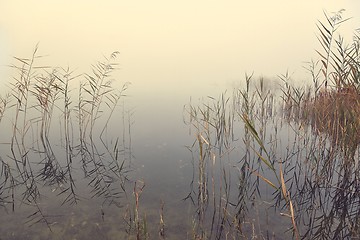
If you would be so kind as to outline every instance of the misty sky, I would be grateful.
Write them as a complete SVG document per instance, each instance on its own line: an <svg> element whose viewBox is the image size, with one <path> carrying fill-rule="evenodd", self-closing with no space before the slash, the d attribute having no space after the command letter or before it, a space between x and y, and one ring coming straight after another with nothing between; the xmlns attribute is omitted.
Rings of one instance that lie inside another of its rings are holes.
<svg viewBox="0 0 360 240"><path fill-rule="evenodd" d="M248 1L210 1L206 0L192 1L187 0L179 1L156 0L152 1L88 1L80 0L72 1L66 0L58 1L52 0L22 1L14 0L8 1L0 0L0 65L13 63L12 56L29 57L35 46L39 42L40 54L49 55L46 59L46 64L67 67L87 71L89 65L114 51L120 51L121 76L124 80L150 87L157 86L170 82L179 85L186 83L205 82L213 84L235 81L243 78L245 72L254 72L259 75L272 76L284 73L288 70L301 76L303 63L317 57L313 49L318 48L316 36L316 19L324 20L323 11L330 13L345 8L344 17L354 17L341 29L346 36L351 36L351 30L360 27L360 1ZM6 68L0 67L2 77L7 74Z"/></svg>

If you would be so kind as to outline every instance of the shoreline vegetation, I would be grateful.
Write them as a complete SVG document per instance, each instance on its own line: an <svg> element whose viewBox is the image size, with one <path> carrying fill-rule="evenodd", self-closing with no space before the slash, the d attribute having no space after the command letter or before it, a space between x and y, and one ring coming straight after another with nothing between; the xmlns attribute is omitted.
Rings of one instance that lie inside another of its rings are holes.
<svg viewBox="0 0 360 240"><path fill-rule="evenodd" d="M352 43L346 44L341 36L336 34L341 25L349 19L342 19L342 15L343 9L332 16L325 15L326 20L317 24L319 32L318 37L319 42L322 48L316 51L320 58L318 62L312 62L308 64L307 69L312 76L313 86L313 93L310 91L301 93L295 90L291 91L289 85L286 86L285 93L286 110L289 117L293 117L302 121L307 125L311 126L315 134L325 133L330 136L334 145L341 148L345 151L352 151L348 154L354 154L356 148L360 142L360 73L360 28L354 34Z"/></svg>
<svg viewBox="0 0 360 240"><path fill-rule="evenodd" d="M197 138L190 149L194 160L194 177L191 183L192 189L188 196L197 206L198 221L192 239L218 239L222 236L229 236L233 239L279 239L279 235L275 236L271 226L260 224L262 218L271 221L267 215L258 215L260 205L269 202L273 202L273 207L281 211L277 214L288 219L285 239L346 239L359 237L359 200L358 187L360 128L360 32L355 32L353 42L347 46L341 36L336 36L338 29L347 19L343 20L341 11L330 17L325 12L325 21L318 23L320 50L315 50L321 60L309 62L306 67L310 74L313 85L296 87L292 85L292 79L288 73L278 76L282 83L280 97L273 90L265 87L265 79L254 80L252 75L245 75L246 84L244 89L236 90L231 98L223 94L218 98L210 98L199 106L190 103L186 110L190 117L188 122ZM272 198L260 197L265 185L273 190ZM237 183L234 190L229 184L233 181L231 167L237 169ZM281 149L283 129L287 129L288 142ZM239 147L240 138L243 143L240 147L246 153L242 156L232 154ZM238 122L244 123L243 131L236 128ZM256 212L252 222L248 219ZM217 194L224 196L216 200ZM221 170L221 177L215 174ZM236 158L238 162L229 160ZM198 157L193 155L197 151Z"/></svg>
<svg viewBox="0 0 360 240"><path fill-rule="evenodd" d="M360 113L360 31L354 33L353 41L348 45L339 33L341 25L349 19L342 19L343 9L331 16L324 12L325 20L317 22L319 47L316 53L320 60L308 62L306 66L313 85L294 87L289 73L279 76L281 92L276 91L267 85L264 78L254 79L253 75L245 75L245 86L240 89L234 89L231 94L223 93L218 98L210 97L198 103L191 102L184 106L184 121L189 127L193 140L188 147L193 178L189 180L189 192L182 200L191 205L188 223L173 223L167 216L167 212L180 210L166 208L167 204L161 200L157 215L150 216L141 198L147 182L131 179L133 154L131 144L132 112L125 109L126 94L129 84L125 82L121 89L114 89L111 75L116 69L117 52L92 66L92 73L76 76L68 69L36 66L37 45L31 58L13 58L18 62L12 67L18 71L12 82L9 94L0 98L0 126L3 131L0 158L0 207L10 215L25 208L28 213L24 220L30 230L40 225L48 227L46 233L41 229L39 239L70 237L75 233L79 239L100 236L106 239L195 239L354 239L360 237L360 181L359 177ZM81 202L91 199L99 202L99 217L103 223L90 224L85 221L75 224L59 220L58 216L45 207L46 198L51 196L59 202L59 207L77 206ZM115 206L121 216L114 222L108 222L107 208ZM76 89L69 87L74 78L84 79ZM14 230L1 229L5 237L10 237ZM114 120L115 113L121 111L121 122ZM176 224L180 227L172 232L169 226ZM12 128L2 127L8 123Z"/></svg>

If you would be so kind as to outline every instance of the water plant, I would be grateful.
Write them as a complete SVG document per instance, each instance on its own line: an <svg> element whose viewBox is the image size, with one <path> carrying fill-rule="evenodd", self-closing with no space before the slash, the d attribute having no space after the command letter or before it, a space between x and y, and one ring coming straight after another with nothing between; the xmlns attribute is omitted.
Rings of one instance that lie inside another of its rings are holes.
<svg viewBox="0 0 360 240"><path fill-rule="evenodd" d="M127 146L121 146L119 139L122 133L113 141L112 137L105 134L115 110L120 104L128 85L126 82L120 90L112 88L111 73L116 69L114 61L118 53L114 53L103 62L99 62L92 67L92 75L85 74L86 82L80 84L78 103L73 97L73 81L85 75L74 75L70 69L48 67L35 65L42 56L38 55L38 46L36 46L30 59L14 57L17 63L11 66L18 74L10 84L10 93L0 100L0 119L10 120L12 128L9 139L4 139L3 146L10 146L9 153L6 158L1 158L0 189L1 206L5 207L11 204L14 212L17 205L16 201L20 198L20 203L36 209L27 218L26 222L31 225L42 222L51 230L53 216L45 212L41 205L45 193L54 193L59 197L63 197L61 204L76 204L82 199L86 199L84 192L78 193L76 181L79 185L79 175L78 168L83 169L87 185L92 187L91 197L104 198L103 205L113 205L121 206L121 199L125 191L124 185L127 178L128 165L124 165L128 154L118 154L127 151ZM72 121L78 117L78 128ZM131 131L126 129L128 122L122 131ZM96 133L94 128L102 130Z"/></svg>
<svg viewBox="0 0 360 240"><path fill-rule="evenodd" d="M335 34L338 29L347 19L342 20L343 9L331 16L328 16L325 12L325 21L319 21L318 25L319 34L318 39L321 46L321 50L316 50L320 58L319 62L309 64L308 69L311 74L315 90L312 96L303 101L295 104L301 108L298 118L311 125L315 131L328 134L332 137L332 143L336 146L343 148L346 153L351 155L355 154L356 148L360 141L359 122L360 116L359 112L360 90L359 91L360 69L359 47L360 39L359 34L355 31L352 44L346 44L344 38L339 35L337 39Z"/></svg>
<svg viewBox="0 0 360 240"><path fill-rule="evenodd" d="M192 102L186 109L189 119L188 123L194 131L195 142L187 148L191 151L194 168L193 180L190 185L190 192L186 199L191 199L196 208L197 224L193 224L192 235L194 239L218 239L255 237L269 239L280 232L268 228L260 220L268 218L259 211L260 205L268 205L263 211L276 211L276 216L288 219L289 228L287 232L295 239L341 239L358 237L357 228L357 213L359 209L357 190L358 186L359 128L359 36L355 32L354 43L345 47L343 37L335 41L337 28L344 22L341 11L330 17L325 13L325 22L318 21L319 39L322 49L315 52L320 56L320 61L311 61L307 67L309 71L313 85L294 87L290 73L278 76L283 85L278 96L275 89L265 89L264 79L260 77L258 81L250 80L254 77L246 75L244 88L237 90L229 97L210 98L202 102L196 108ZM237 187L238 194L234 193L234 183ZM264 193L270 191L272 197ZM248 224L249 219L256 223Z"/></svg>
<svg viewBox="0 0 360 240"><path fill-rule="evenodd" d="M360 37L356 32L351 45L345 45L344 39L335 35L343 22L341 11L332 16L325 13L325 20L317 23L321 49L316 51L321 60L309 62L306 67L310 74L311 86L294 86L289 72L278 76L282 91L274 90L271 79L246 74L243 86L221 94L217 97L208 97L197 102L191 101L183 110L193 140L188 147L193 175L189 181L189 191L183 200L190 203L190 214L187 232L181 232L183 238L198 239L359 239L359 187L360 99L359 88L360 66L359 49ZM150 239L157 235L161 239L172 238L169 230L170 220L165 216L163 200L156 214L156 221L150 218L143 204L145 181L133 181L129 188L129 174L131 163L131 111L126 110L123 100L128 87L127 83L118 89L114 88L112 75L116 69L117 52L92 66L91 73L77 76L68 68L54 68L37 64L41 57L37 46L30 58L15 58L16 63L12 67L18 71L8 95L0 99L0 122L2 127L6 120L12 128L3 130L1 137L9 136L2 145L0 160L0 206L7 211L25 207L25 221L30 226L41 223L46 225L53 237L57 234L57 216L44 200L45 196L59 201L59 206L71 207L89 198L99 202L98 218L103 225L94 220L93 227L101 238L110 238L108 232L121 232L116 238L139 239ZM116 124L122 123L121 131L114 134L112 120L117 113L122 113ZM116 230L103 228L108 222L116 222ZM87 226L87 220L79 224L63 224L71 228L81 225ZM123 214L106 209L120 209L123 205ZM74 86L75 79L81 79L79 87ZM151 225L156 225L156 231L152 231Z"/></svg>
<svg viewBox="0 0 360 240"><path fill-rule="evenodd" d="M317 62L311 61L307 68L311 74L314 92L303 92L308 96L298 103L292 102L289 106L297 111L288 112L289 108L285 111L288 120L297 122L302 126L309 126L314 137L310 142L316 143L316 151L312 150L306 155L305 160L311 165L310 172L305 179L312 179L302 183L296 194L295 198L301 198L297 200L300 211L306 211L308 227L304 232L304 237L310 237L328 239L358 238L358 233L353 229L357 224L358 201L359 197L355 192L358 187L357 178L359 150L359 122L360 116L358 111L360 98L359 85L359 37L358 32L354 33L353 42L347 46L340 35L336 40L335 31L348 19L342 20L342 10L329 17L325 12L325 21L318 23L319 35L318 39L322 50L315 50L321 59ZM312 196L306 199L299 196L307 191L316 192L318 197ZM327 202L325 206L318 205ZM338 221L332 222L335 217Z"/></svg>

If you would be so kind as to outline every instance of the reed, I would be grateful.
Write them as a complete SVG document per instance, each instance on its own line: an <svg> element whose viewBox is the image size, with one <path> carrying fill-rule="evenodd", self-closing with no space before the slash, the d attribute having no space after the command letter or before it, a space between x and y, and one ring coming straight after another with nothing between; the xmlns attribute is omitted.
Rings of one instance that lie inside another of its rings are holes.
<svg viewBox="0 0 360 240"><path fill-rule="evenodd" d="M353 42L347 46L341 35L335 36L341 25L349 19L342 19L343 9L332 16L325 15L325 20L318 22L318 39L322 49L316 51L319 56L320 61L312 61L308 63L307 69L311 75L313 85L311 89L298 91L304 96L299 102L289 96L298 96L297 91L285 79L284 99L288 100L285 105L284 112L290 124L295 124L299 130L298 135L304 142L304 146L299 146L298 151L307 148L302 160L308 163L304 166L297 164L291 167L299 170L289 170L298 176L288 180L291 187L296 185L296 190L291 198L298 205L297 218L306 219L302 237L330 239L358 238L353 226L357 226L356 213L359 206L356 202L359 196L354 192L358 185L355 179L357 179L359 148L359 106L360 95L359 88L359 38L358 33L354 33ZM304 132L309 127L311 131L312 137L306 137ZM307 198L300 196L306 192L313 192ZM332 222L335 217L338 221ZM301 211L306 211L304 215Z"/></svg>
<svg viewBox="0 0 360 240"><path fill-rule="evenodd" d="M161 200L160 210L159 212L159 216L160 220L159 221L159 235L160 239L166 239L165 229L166 227L164 213L164 206L165 204L163 200Z"/></svg>
<svg viewBox="0 0 360 240"><path fill-rule="evenodd" d="M314 132L318 132L324 134L329 135L333 145L340 148L350 155L354 155L357 147L360 142L360 114L359 110L360 102L359 82L360 78L360 58L359 50L360 38L357 32L354 33L353 42L347 45L341 35L335 36L341 25L349 19L342 19L343 9L332 16L328 16L325 12L325 21L319 21L317 25L319 33L318 38L321 49L316 51L320 58L318 62L313 61L309 63L307 68L312 78L314 92L294 89L287 84L283 90L287 106L286 113L294 120L300 121L312 126ZM299 91L304 97L295 99L293 96L300 96ZM288 82L288 79L283 78L284 82Z"/></svg>
<svg viewBox="0 0 360 240"><path fill-rule="evenodd" d="M185 109L189 115L189 124L196 137L194 144L188 147L192 155L194 169L190 192L185 199L190 199L196 207L196 216L192 225L192 233L193 239L212 239L258 237L262 236L261 226L257 223L258 229L252 232L254 224L248 224L250 213L254 206L254 200L260 195L261 179L270 184L273 189L278 189L270 180L263 176L261 172L271 170L275 174L274 161L271 157L271 152L267 151L266 143L268 122L274 113L274 97L270 91L265 88L264 79L260 78L256 87L253 83L252 76L245 75L245 89L235 90L232 96L227 97L225 92L218 98L209 97L207 102L196 108L192 103ZM254 124L259 122L261 127L260 131L256 130ZM239 123L243 122L243 128L239 128ZM238 154L241 148L244 152L240 151L240 159ZM265 171L264 165L269 169Z"/></svg>
<svg viewBox="0 0 360 240"><path fill-rule="evenodd" d="M183 199L192 202L191 223L186 236L193 239L275 239L280 237L298 239L359 239L360 197L359 190L360 96L359 88L360 64L359 49L360 37L356 33L352 45L345 45L343 38L335 36L339 28L347 19L343 20L341 11L332 16L325 15L325 20L317 22L319 43L322 49L316 51L320 59L309 63L307 67L313 86L294 87L289 73L277 76L283 85L280 94L267 83L268 79L245 74L244 87L234 90L230 96L228 92L201 100L197 103L191 102L184 108L184 114L193 140L187 148L190 152L193 169L188 195ZM39 57L37 46L30 58L15 58L17 64L12 66L18 73L11 85L10 94L0 99L0 122L11 119L11 134L8 140L9 154L0 159L0 206L6 209L10 205L12 211L26 204L31 210L25 221L30 226L42 222L53 232L54 216L42 204L44 195L50 192L61 198L60 205L73 205L88 198L100 198L101 219L105 222L105 210L108 205L120 207L126 204L128 176L131 157L131 141L132 111L127 111L123 100L129 85L125 82L119 90L112 87L112 75L116 69L117 52L93 65L90 74L78 75L67 69L36 65ZM134 180L130 201L124 211L122 224L129 239L150 239L151 224L158 224L157 236L161 239L169 237L164 211L165 202L160 202L159 222L149 222L142 205L145 182ZM112 120L122 103L122 132L112 135ZM82 181L90 191L89 196L83 196L77 187ZM83 79L77 89L72 85L73 79ZM59 133L61 137L60 144L52 137ZM76 179L80 172L84 175L84 179Z"/></svg>
<svg viewBox="0 0 360 240"><path fill-rule="evenodd" d="M197 170L194 169L193 178L191 182L191 191L185 199L190 199L196 206L197 223L193 227L193 231L192 235L194 239L206 239L214 237L219 238L223 235L224 227L228 222L228 218L227 214L229 206L230 182L230 177L228 174L228 166L225 166L223 162L231 151L233 146L231 147L233 134L232 127L234 115L228 111L230 104L230 98L226 97L226 94L222 94L219 100L209 97L209 102L200 107L196 108L191 105L184 109L189 113L189 124L195 129L196 141L188 148L194 155L197 151L197 157L193 156L193 166L197 165ZM222 169L222 174L218 175L217 168ZM207 222L210 217L210 229L208 229ZM198 184L195 190L195 184Z"/></svg>
<svg viewBox="0 0 360 240"><path fill-rule="evenodd" d="M133 206L128 205L124 214L123 218L125 222L126 226L125 230L127 234L128 239L137 239L135 240L149 239L150 235L148 231L146 215L145 213L143 217L141 217L140 202L141 195L145 187L145 183L142 181L135 181L133 189ZM165 237L164 233L164 228L161 228L163 232L159 232L159 237L163 238ZM161 211L160 216L161 226L164 227L163 217Z"/></svg>
<svg viewBox="0 0 360 240"><path fill-rule="evenodd" d="M103 62L93 66L93 74L76 75L69 69L37 65L39 60L42 56L38 55L38 45L30 58L21 58L15 57L16 64L10 66L18 72L13 82L10 82L10 93L0 100L0 120L5 117L11 121L12 129L10 139L4 141L10 146L8 157L0 161L1 167L0 180L0 197L2 206L10 204L15 212L16 200L20 198L20 206L24 204L35 210L27 217L26 223L31 226L37 223L45 223L51 231L53 215L46 213L42 206L43 195L49 192L54 192L58 197L62 197L62 204L76 204L86 196L79 196L75 182L79 180L76 176L79 168L84 169L87 184L92 187L91 197L103 198L103 205L114 205L121 207L121 199L125 191L124 185L127 180L126 174L129 170L125 163L128 154L123 154L124 158L119 157L119 153L126 152L127 146L121 146L118 140L113 141L112 137L105 134L115 110L120 104L128 85L124 84L123 88L118 91L111 86L110 73L115 70L115 60L117 53L113 54ZM73 96L73 80L85 76L86 83L80 83L78 101ZM125 129L131 125L124 121L123 132L130 131ZM73 125L73 120L78 118L78 126ZM104 108L109 109L108 114L104 114ZM96 133L94 128L102 130ZM57 135L61 139L54 140Z"/></svg>
<svg viewBox="0 0 360 240"><path fill-rule="evenodd" d="M114 141L114 146L110 146L104 139L104 133L107 128L114 111L117 106L120 99L124 96L123 93L127 88L127 84L125 84L118 94L111 86L111 73L115 70L116 64L114 61L119 52L114 52L110 57L92 66L92 74L85 74L86 82L80 84L78 106L77 111L79 130L79 143L76 147L82 159L83 167L85 176L90 179L89 185L93 188L93 197L98 197L105 196L104 204L114 204L121 205L119 201L124 188L123 184L126 179L124 166L125 160L120 162L118 156L119 151L118 144L118 140ZM102 143L105 150L112 159L107 163L105 162L104 153L100 151L99 147L94 141L97 136ZM115 179L120 181L120 189L111 187ZM110 110L108 115L106 116L103 109L104 105ZM96 126L102 129L99 133L95 133ZM101 118L105 118L105 123L100 122ZM117 175L114 179L113 174Z"/></svg>
<svg viewBox="0 0 360 240"><path fill-rule="evenodd" d="M272 189L273 202L268 207L278 212L278 216L289 219L287 232L295 239L308 238L343 238L356 236L353 226L358 226L355 213L358 209L356 190L357 183L358 155L357 125L358 93L355 87L330 90L333 75L330 69L315 73L316 63L312 62L310 68L314 89L304 86L296 87L292 86L290 73L278 76L284 85L280 95L276 95L274 90L265 88L265 80L261 78L255 82L252 75L245 75L245 89L236 89L230 98L225 97L225 93L218 98L210 98L196 108L192 102L185 110L189 117L190 133L194 132L195 142L187 148L191 151L194 169L190 192L185 199L190 199L196 207L196 215L193 219L191 235L194 239L212 239L248 237L265 238L276 238L276 233L260 223L260 212L254 207L269 202L263 195L264 184ZM325 95L322 89L325 85L325 75L328 81ZM238 193L234 194L234 180ZM330 55L329 62L337 59ZM356 58L352 55L351 61L353 65ZM243 129L239 128L239 123L243 123ZM349 222L351 226L346 226L345 222ZM334 222L335 217L341 220ZM254 211L259 215L254 217ZM352 83L347 79L346 84ZM314 120L317 115L319 120Z"/></svg>

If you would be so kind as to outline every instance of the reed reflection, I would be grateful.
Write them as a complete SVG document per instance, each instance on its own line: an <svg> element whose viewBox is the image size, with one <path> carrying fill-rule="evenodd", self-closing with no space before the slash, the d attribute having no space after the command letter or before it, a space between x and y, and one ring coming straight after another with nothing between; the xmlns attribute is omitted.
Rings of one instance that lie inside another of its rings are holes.
<svg viewBox="0 0 360 240"><path fill-rule="evenodd" d="M120 90L112 87L112 72L116 70L116 52L104 60L99 62L92 67L92 73L84 76L75 76L69 69L44 67L36 65L38 47L36 47L31 58L14 58L18 62L12 66L18 74L11 83L11 92L1 100L1 119L11 119L8 126L11 130L2 152L7 154L2 155L1 162L0 205L7 209L10 204L12 212L19 205L26 204L35 210L28 216L26 222L31 225L42 222L51 230L52 220L52 215L43 211L41 204L44 198L51 196L62 199L61 205L68 204L73 205L86 198L86 193L80 189L90 187L89 197L103 199L102 205L115 205L119 207L123 205L122 199L125 193L125 186L131 158L131 148L127 134L129 125L124 121L119 132L114 132L111 120L115 110L120 106L120 100L124 98L128 86L126 82ZM71 80L85 76L85 80L81 83L77 93L70 86ZM122 112L124 120L129 118Z"/></svg>

